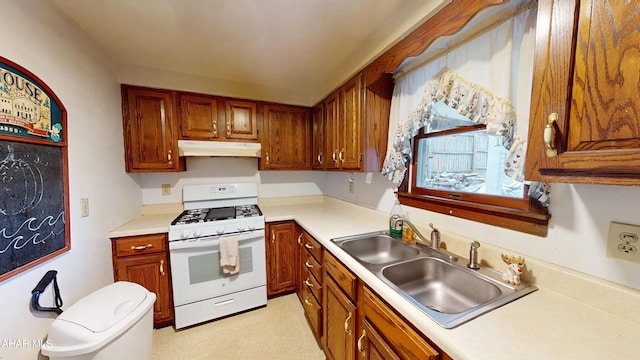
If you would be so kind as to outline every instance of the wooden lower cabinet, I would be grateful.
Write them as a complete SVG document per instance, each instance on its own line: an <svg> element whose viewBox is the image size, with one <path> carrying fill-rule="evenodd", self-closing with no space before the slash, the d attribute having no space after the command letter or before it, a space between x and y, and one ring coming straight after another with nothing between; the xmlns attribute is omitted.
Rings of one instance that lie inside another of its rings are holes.
<svg viewBox="0 0 640 360"><path fill-rule="evenodd" d="M361 359L423 359L427 360L450 359L446 354L440 352L417 331L410 326L406 321L383 301L371 290L364 285L361 289L359 306L360 314L360 329L357 344L358 351Z"/></svg>
<svg viewBox="0 0 640 360"><path fill-rule="evenodd" d="M323 305L324 311L324 350L328 359L338 360L347 359L354 359L355 349L355 328L357 315L356 312L356 307L350 299L344 294L340 288L330 276L325 275L324 284L324 301Z"/></svg>
<svg viewBox="0 0 640 360"><path fill-rule="evenodd" d="M156 294L156 300L154 304L154 327L158 328L165 326L173 325L174 317L171 286L171 280L167 242L167 233L155 234L115 238L112 239L112 256L114 275L114 281L128 281L140 284L150 291Z"/></svg>
<svg viewBox="0 0 640 360"><path fill-rule="evenodd" d="M286 221L282 222L267 223L267 247L267 295L272 296L296 290L297 271L296 262L296 253L298 248L297 244L296 225L294 221Z"/></svg>

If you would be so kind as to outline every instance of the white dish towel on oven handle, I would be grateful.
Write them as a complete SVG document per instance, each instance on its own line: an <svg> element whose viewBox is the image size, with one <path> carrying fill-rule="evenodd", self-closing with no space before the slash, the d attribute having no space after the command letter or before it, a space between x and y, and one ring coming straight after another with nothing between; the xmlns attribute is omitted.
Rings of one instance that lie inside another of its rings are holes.
<svg viewBox="0 0 640 360"><path fill-rule="evenodd" d="M227 274L234 274L238 273L240 269L239 258L239 243L238 245L239 237L237 236L223 236L220 240L220 266L223 268L223 272Z"/></svg>

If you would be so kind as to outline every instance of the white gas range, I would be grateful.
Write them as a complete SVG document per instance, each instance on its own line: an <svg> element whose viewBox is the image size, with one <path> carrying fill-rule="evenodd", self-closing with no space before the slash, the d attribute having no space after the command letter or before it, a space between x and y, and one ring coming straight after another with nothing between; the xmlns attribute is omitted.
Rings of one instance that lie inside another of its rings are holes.
<svg viewBox="0 0 640 360"><path fill-rule="evenodd" d="M172 223L169 228L169 244L172 273L175 314L175 325L177 329L257 307L266 305L266 281L265 224L264 217L258 206L257 187L256 183L237 183L230 184L186 185L183 189L184 211ZM239 272L234 274L225 273L220 263L220 240L231 236L238 242Z"/></svg>

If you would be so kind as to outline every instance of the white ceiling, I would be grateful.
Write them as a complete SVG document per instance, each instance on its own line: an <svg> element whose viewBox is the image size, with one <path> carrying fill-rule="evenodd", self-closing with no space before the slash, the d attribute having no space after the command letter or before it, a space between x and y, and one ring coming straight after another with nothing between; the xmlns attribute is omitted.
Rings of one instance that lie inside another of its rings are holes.
<svg viewBox="0 0 640 360"><path fill-rule="evenodd" d="M155 86L153 74L178 74L189 79L197 78L191 91L204 90L220 95L239 96L238 92L261 97L266 100L310 105L319 100L426 19L436 9L441 7L445 0L49 0L65 15L85 32L118 65L120 81L124 83L148 82L140 85ZM142 72L147 74L143 79L131 74ZM175 87L190 87L176 84Z"/></svg>

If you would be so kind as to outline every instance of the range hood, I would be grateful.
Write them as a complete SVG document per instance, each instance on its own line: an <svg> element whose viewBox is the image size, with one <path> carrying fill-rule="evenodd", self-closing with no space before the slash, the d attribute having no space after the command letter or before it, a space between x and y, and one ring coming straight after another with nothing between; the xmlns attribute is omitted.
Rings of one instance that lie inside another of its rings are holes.
<svg viewBox="0 0 640 360"><path fill-rule="evenodd" d="M261 157L261 143L237 142L210 141L182 140L178 140L179 156L194 157L250 157Z"/></svg>

